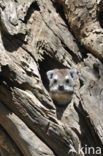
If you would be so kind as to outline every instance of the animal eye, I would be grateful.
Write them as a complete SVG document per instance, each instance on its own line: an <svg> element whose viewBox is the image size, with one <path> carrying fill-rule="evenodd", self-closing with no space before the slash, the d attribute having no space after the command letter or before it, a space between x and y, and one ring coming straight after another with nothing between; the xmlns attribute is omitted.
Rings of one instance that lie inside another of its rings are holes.
<svg viewBox="0 0 103 156"><path fill-rule="evenodd" d="M66 79L66 83L69 83L69 79Z"/></svg>
<svg viewBox="0 0 103 156"><path fill-rule="evenodd" d="M57 79L54 79L54 83L57 83Z"/></svg>

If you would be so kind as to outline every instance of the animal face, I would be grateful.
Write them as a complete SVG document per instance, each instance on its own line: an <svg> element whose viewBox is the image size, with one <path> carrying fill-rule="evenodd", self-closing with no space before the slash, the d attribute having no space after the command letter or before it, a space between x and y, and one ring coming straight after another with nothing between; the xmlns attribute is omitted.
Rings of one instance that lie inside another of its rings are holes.
<svg viewBox="0 0 103 156"><path fill-rule="evenodd" d="M70 69L71 70L67 69L53 69L55 70L51 70L47 72L47 76L49 80L49 88L50 92L57 93L57 92L61 94L61 93L66 94L73 94L73 88L75 84L76 70Z"/></svg>

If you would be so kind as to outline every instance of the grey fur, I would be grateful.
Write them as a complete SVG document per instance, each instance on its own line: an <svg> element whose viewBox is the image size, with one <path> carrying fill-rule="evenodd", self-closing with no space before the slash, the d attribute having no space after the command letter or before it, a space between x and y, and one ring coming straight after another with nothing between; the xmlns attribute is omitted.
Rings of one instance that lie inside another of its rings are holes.
<svg viewBox="0 0 103 156"><path fill-rule="evenodd" d="M51 97L58 105L63 106L67 104L71 101L73 95L75 82L77 74L76 70L74 69L53 69L55 70L51 70L47 72L47 76L49 81L49 92L51 96Z"/></svg>

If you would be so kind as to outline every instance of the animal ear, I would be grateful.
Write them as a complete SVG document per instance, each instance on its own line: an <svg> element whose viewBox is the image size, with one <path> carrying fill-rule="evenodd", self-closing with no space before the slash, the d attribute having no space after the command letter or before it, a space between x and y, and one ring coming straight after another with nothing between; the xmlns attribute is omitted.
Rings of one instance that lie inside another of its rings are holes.
<svg viewBox="0 0 103 156"><path fill-rule="evenodd" d="M54 71L55 70L51 70L47 72L46 71L47 77L49 80L52 79Z"/></svg>
<svg viewBox="0 0 103 156"><path fill-rule="evenodd" d="M69 71L72 78L75 79L76 79L77 74L77 70L75 69L70 69Z"/></svg>

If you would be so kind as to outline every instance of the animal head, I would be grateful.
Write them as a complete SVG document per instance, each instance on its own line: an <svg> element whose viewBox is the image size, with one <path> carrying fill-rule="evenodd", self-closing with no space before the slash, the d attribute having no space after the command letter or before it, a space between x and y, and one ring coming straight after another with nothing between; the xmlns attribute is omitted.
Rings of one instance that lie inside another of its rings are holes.
<svg viewBox="0 0 103 156"><path fill-rule="evenodd" d="M75 69L53 69L55 70L51 70L47 72L47 76L49 80L49 88L50 92L54 92L57 93L55 92L64 93L71 93L72 95L73 91L73 88L75 84L75 81L77 73Z"/></svg>

